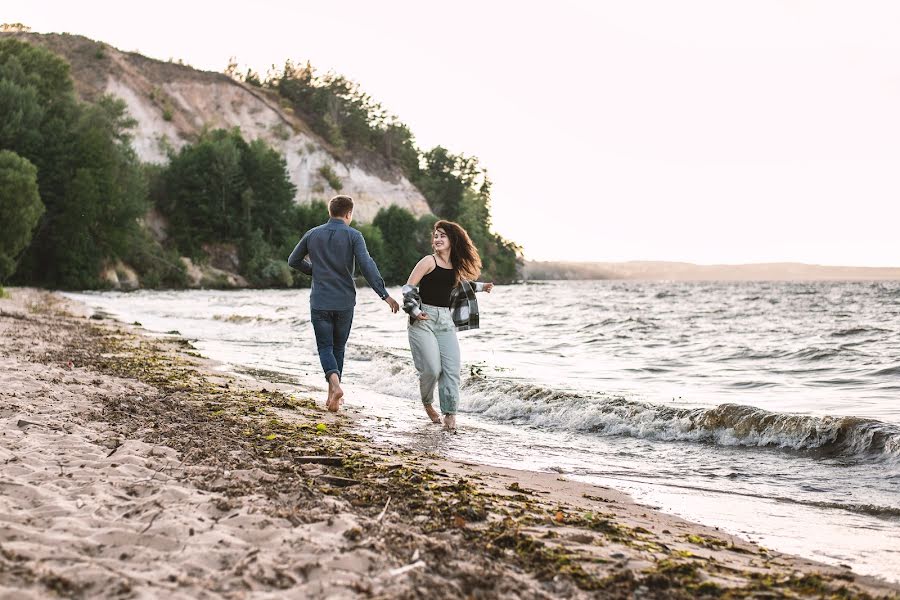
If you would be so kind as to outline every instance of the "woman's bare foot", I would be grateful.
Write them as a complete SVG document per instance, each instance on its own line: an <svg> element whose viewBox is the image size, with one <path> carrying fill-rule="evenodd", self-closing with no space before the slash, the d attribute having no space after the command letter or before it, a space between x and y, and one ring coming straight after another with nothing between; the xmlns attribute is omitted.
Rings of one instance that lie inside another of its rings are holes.
<svg viewBox="0 0 900 600"><path fill-rule="evenodd" d="M343 401L343 397L344 393L340 385L340 380L337 374L332 374L329 378L329 385L328 398L326 404L327 409L332 412L338 412Z"/></svg>
<svg viewBox="0 0 900 600"><path fill-rule="evenodd" d="M456 421L455 414L446 414L444 417L444 428L449 431L454 432L456 431Z"/></svg>
<svg viewBox="0 0 900 600"><path fill-rule="evenodd" d="M424 406L427 414L433 423L440 424L441 422L440 416L431 404L425 404Z"/></svg>

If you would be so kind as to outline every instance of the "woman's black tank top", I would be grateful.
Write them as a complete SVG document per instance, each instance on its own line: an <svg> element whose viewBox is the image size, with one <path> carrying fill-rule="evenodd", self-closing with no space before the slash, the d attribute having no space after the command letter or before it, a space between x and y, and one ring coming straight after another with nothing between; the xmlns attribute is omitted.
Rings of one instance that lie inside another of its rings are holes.
<svg viewBox="0 0 900 600"><path fill-rule="evenodd" d="M419 287L420 297L423 304L442 307L449 307L451 290L455 287L455 276L453 270L439 267L435 259L435 269L421 278Z"/></svg>

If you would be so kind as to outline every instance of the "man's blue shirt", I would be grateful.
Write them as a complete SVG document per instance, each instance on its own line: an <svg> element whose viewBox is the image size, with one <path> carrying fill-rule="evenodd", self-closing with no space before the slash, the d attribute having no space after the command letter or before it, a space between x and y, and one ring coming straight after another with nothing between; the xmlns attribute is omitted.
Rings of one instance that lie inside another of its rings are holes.
<svg viewBox="0 0 900 600"><path fill-rule="evenodd" d="M310 308L320 310L346 310L354 307L356 302L356 292L354 280L355 268L357 264L368 283L381 299L385 299L388 295L381 275L373 259L369 254L362 234L339 218L330 218L328 222L310 230L303 236L288 259L288 266L311 275L313 280L310 298ZM309 262L303 260L308 256Z"/></svg>

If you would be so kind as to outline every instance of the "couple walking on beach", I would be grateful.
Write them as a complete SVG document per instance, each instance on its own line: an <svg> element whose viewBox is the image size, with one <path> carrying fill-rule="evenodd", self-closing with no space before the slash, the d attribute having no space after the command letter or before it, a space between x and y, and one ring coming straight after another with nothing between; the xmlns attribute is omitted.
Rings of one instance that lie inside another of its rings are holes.
<svg viewBox="0 0 900 600"><path fill-rule="evenodd" d="M437 424L443 422L433 405L434 390L437 386L444 427L455 431L459 394L461 359L456 331L479 328L479 314L475 292L492 290L494 284L474 281L480 275L481 262L478 252L465 230L457 223L441 220L435 223L432 234L433 254L423 257L415 266L402 290L404 311L409 315L408 336L413 360L418 373L421 398L428 417ZM344 394L341 385L345 350L351 328L356 300L354 276L357 264L370 286L395 314L401 306L389 294L375 262L369 254L362 234L351 226L354 201L348 196L339 195L330 200L328 222L305 233L289 257L288 265L313 277L310 299L310 318L315 334L319 357L328 385L327 408L334 413L340 409Z"/></svg>

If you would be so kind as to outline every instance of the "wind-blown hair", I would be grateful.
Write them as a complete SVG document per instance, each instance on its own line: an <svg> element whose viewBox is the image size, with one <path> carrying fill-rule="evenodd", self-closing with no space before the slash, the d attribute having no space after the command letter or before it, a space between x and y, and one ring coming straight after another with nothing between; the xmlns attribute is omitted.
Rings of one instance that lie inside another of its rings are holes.
<svg viewBox="0 0 900 600"><path fill-rule="evenodd" d="M482 263L477 249L464 228L455 222L443 220L439 220L434 224L433 231L443 230L449 239L450 243L450 261L457 285L463 279L471 281L477 280L481 273Z"/></svg>

